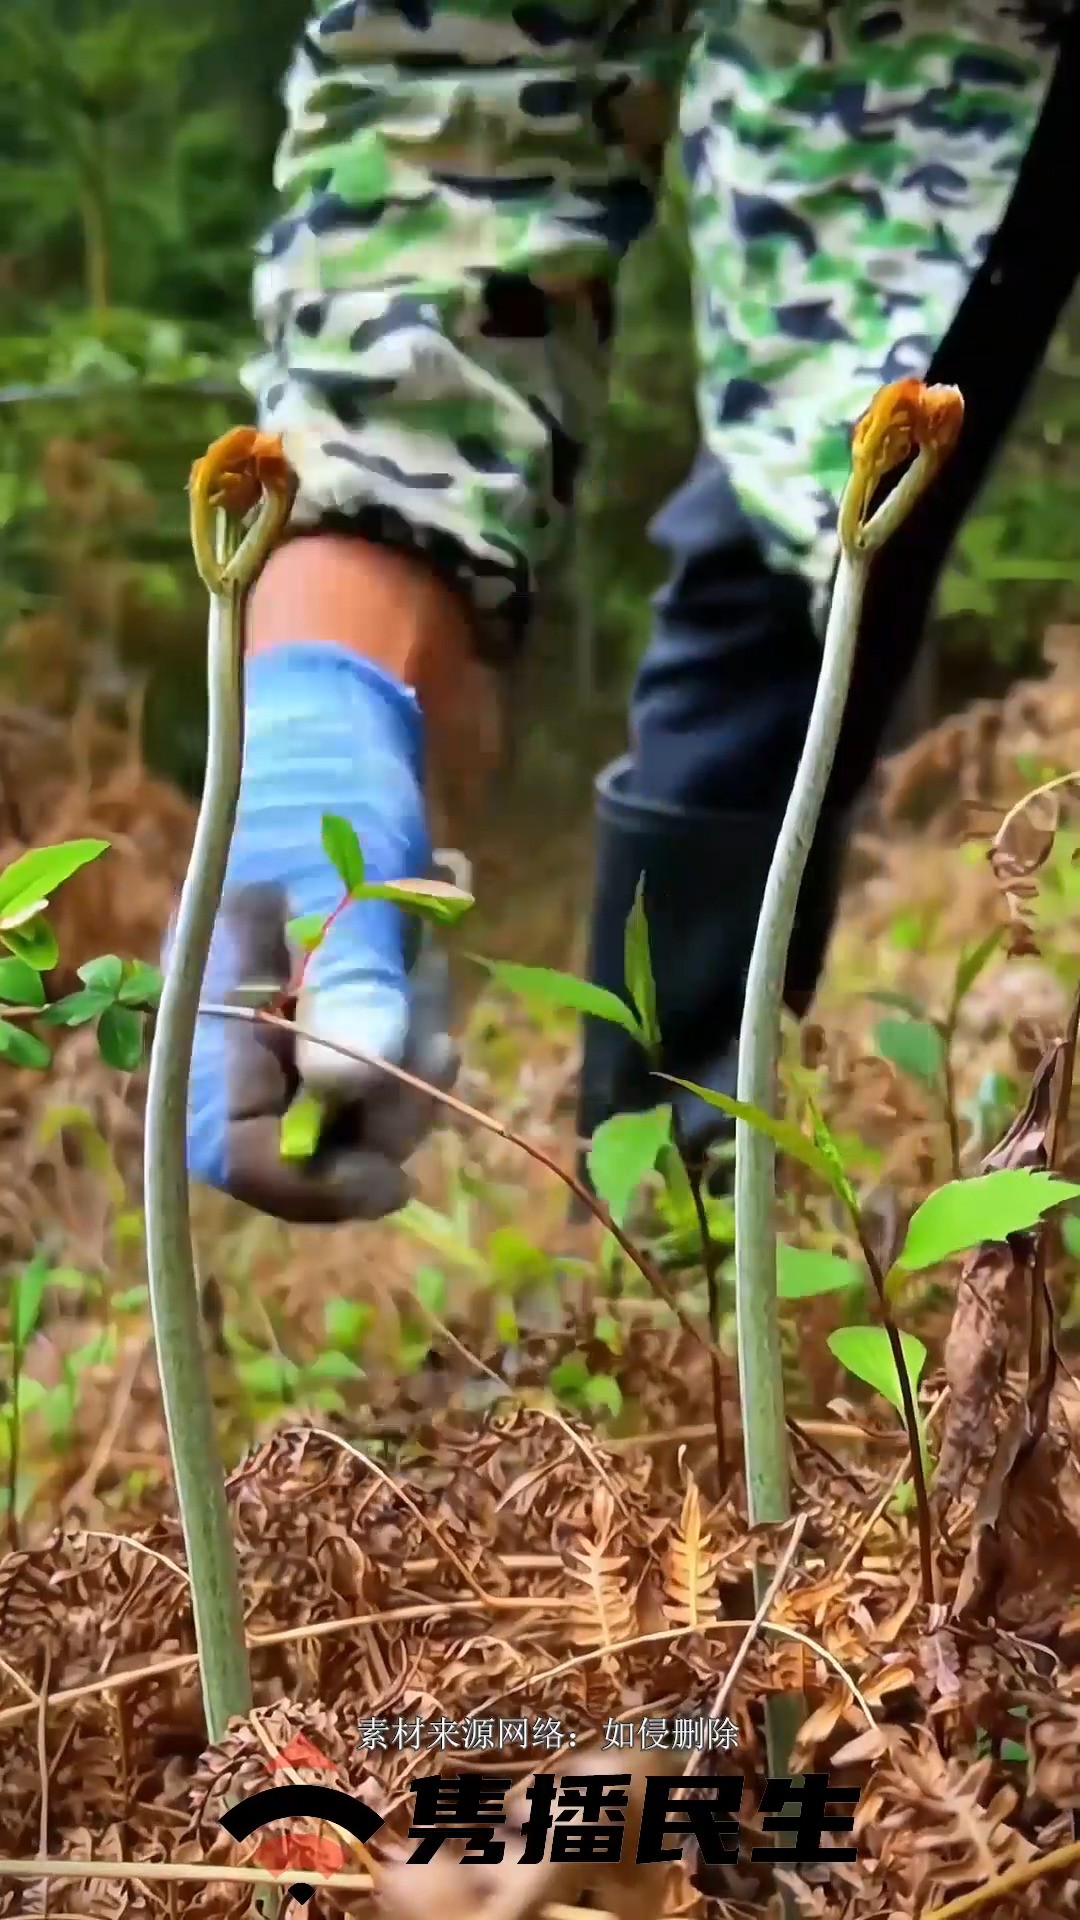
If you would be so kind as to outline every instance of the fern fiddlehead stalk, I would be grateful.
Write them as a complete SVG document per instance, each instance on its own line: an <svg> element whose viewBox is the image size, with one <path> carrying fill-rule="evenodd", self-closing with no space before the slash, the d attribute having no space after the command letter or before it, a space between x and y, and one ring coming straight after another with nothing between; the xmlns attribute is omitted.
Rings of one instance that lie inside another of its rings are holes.
<svg viewBox="0 0 1080 1920"><path fill-rule="evenodd" d="M962 422L963 404L959 390L903 379L880 390L853 434L851 472L840 505L838 527L840 554L825 635L819 678L806 738L768 876L748 973L740 1036L737 1092L739 1101L774 1112L780 1023L787 958L802 880L831 773L851 677L866 584L874 554L891 537L924 492L956 440ZM790 1518L790 1489L776 1279L775 1146L768 1134L739 1119L736 1123L735 1246L738 1357L750 1526L781 1523ZM874 496L885 476L914 455L913 462L876 512L870 513ZM779 1757L770 1755L770 1772L787 1771ZM770 1571L762 1566L759 1576L767 1587Z"/></svg>
<svg viewBox="0 0 1080 1920"><path fill-rule="evenodd" d="M244 596L287 523L293 484L278 443L249 429L235 429L215 442L193 469L189 488L192 545L198 569L210 595L208 630L208 742L203 795L161 994L150 1061L144 1140L144 1188L148 1277L157 1365L188 1568L208 1738L220 1740L231 1717L251 1711L251 1691L238 1576L226 1505L223 1470L216 1443L190 1226L186 1142L188 1084L200 995L213 927L220 903L239 790L243 740L241 620Z"/></svg>

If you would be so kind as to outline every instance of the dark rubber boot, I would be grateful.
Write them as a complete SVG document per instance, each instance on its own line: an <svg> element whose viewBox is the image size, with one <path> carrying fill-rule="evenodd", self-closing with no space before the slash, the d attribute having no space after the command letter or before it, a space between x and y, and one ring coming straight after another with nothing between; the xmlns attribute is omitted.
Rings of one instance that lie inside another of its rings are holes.
<svg viewBox="0 0 1080 1920"><path fill-rule="evenodd" d="M628 756L607 766L596 782L597 849L590 979L624 997L624 929L642 872L665 1072L734 1096L743 991L765 885L783 814L720 812L681 808L627 794L631 763ZM690 1149L696 1154L730 1133L729 1124L718 1110L650 1075L642 1052L620 1027L592 1018L586 1021L578 1113L578 1131L586 1140L607 1117L672 1101ZM804 1013L819 979L835 913L844 836L842 822L819 831L806 871L790 952L785 998L796 1013Z"/></svg>

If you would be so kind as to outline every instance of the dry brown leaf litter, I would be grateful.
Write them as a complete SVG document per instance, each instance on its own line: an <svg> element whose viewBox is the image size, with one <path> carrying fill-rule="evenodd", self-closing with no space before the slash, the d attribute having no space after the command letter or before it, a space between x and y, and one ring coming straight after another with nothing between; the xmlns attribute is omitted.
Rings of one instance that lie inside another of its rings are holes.
<svg viewBox="0 0 1080 1920"><path fill-rule="evenodd" d="M91 1530L40 1539L0 1564L0 1812L8 1857L35 1853L44 1832L52 1854L141 1861L242 1860L216 1822L227 1791L276 1783L273 1757L302 1734L389 1818L373 1847L384 1864L401 1857L410 1779L429 1757L360 1748L363 1716L552 1715L583 1741L609 1716L708 1710L750 1614L753 1559L771 1547L740 1527L738 1487L723 1504L711 1497L708 1448L614 1448L568 1418L526 1406L471 1416L456 1407L451 1370L397 1397L406 1452L395 1467L362 1459L363 1435L283 1427L250 1450L229 1481L260 1703L255 1719L204 1753L181 1539L166 1510L126 1543ZM740 1767L760 1777L760 1701L769 1690L805 1692L811 1714L796 1758L862 1786L859 1865L796 1887L802 1912L841 1920L916 1915L1069 1839L1080 1790L1080 1541L1076 1392L1062 1363L1047 1384L1025 1378L1024 1326L1037 1266L1034 1234L965 1262L947 1345L939 1500L941 1604L931 1617L920 1604L911 1523L881 1498L904 1464L886 1420L866 1420L867 1444L841 1459L798 1451L798 1500L808 1519L794 1568L769 1617L795 1638L759 1634L731 1692ZM850 953L891 954L884 936L899 914L937 913L931 953L892 952L890 984L941 1007L956 947L983 935L1005 904L1033 912L1018 844L1006 870L958 863L954 843L978 806L1002 818L1026 788L1018 756L1080 765L1080 683L1065 635L1054 677L952 721L888 769L878 814L859 840L831 978L845 980L843 1007L822 993L818 1052L831 1122L879 1148L878 1186L904 1209L946 1174L944 1129L928 1100L871 1052L872 1008L852 1008ZM87 720L62 742L50 738L33 839L99 831L116 845L106 890L88 873L62 895L61 944L71 962L108 949L152 955L189 832L187 809ZM89 1106L126 1175L138 1146L138 1093L99 1073L79 1039L64 1042L52 1084L12 1075L5 1121L7 1252L40 1238L115 1258L100 1173L65 1132L43 1141L37 1124L56 1101ZM1067 995L1050 969L1031 957L991 966L965 1009L956 1044L962 1092L991 1066L1035 1077L1027 1114L983 1164L1039 1164ZM619 1370L644 1424L659 1428L707 1419L707 1370L680 1335L633 1328ZM319 1242L250 1227L222 1209L232 1253L289 1300L356 1283L357 1236L346 1231ZM517 1867L485 1886L438 1863L387 1879L385 1908L519 1913L584 1887L525 1886ZM763 1913L771 1896L761 1873L744 1866L691 1885L680 1872L596 1891L627 1920L658 1912ZM63 1910L97 1915L241 1911L243 1888L65 1881ZM119 1408L118 1452L161 1457L151 1381L141 1375ZM1075 1912L1080 1879L1064 1872L995 1902L995 1915ZM540 1124L563 1133L566 1069L536 1066L530 1091ZM57 1887L0 1878L4 1915L57 1907ZM19 756L42 753L14 719L5 731L5 788L28 790ZM365 1236L365 1286L386 1253L407 1277L399 1235ZM857 1701L808 1642L824 1647L849 1674L877 1723L870 1731ZM789 1202L827 1233L828 1209L794 1182ZM511 1153L481 1148L497 1179L518 1177ZM1019 1737L1028 1746L1030 1778L999 1747ZM370 1896L325 1892L319 1901L359 1912ZM827 1371L809 1383L818 1401L839 1384ZM559 1343L536 1340L538 1379ZM538 1749L515 1764L569 1765ZM393 1423L394 1393L383 1389L381 1424ZM474 1071L473 1096L496 1092ZM102 1380L103 1418L117 1382Z"/></svg>

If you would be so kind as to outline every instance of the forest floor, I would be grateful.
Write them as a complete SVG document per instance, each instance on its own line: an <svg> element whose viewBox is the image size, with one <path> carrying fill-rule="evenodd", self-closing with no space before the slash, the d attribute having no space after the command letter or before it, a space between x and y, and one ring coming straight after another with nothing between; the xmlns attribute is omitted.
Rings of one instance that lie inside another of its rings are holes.
<svg viewBox="0 0 1080 1920"><path fill-rule="evenodd" d="M1068 1230L1037 1230L912 1277L895 1308L928 1351L918 1388L932 1476L932 1592L910 1495L910 1461L899 1415L840 1368L828 1338L876 1316L866 1286L784 1302L796 1527L748 1533L732 1358L725 1367L726 1469L718 1467L706 1346L703 1278L683 1221L654 1204L640 1228L677 1297L680 1319L603 1254L599 1228L568 1224L564 1190L510 1143L454 1121L417 1157L417 1205L382 1227L287 1231L202 1194L195 1205L200 1270L258 1706L253 1717L205 1748L182 1539L172 1501L145 1293L139 1185L140 1079L122 1083L80 1034L64 1040L48 1078L7 1072L0 1121L0 1226L6 1262L48 1261L41 1318L0 1410L9 1490L8 1553L0 1562L0 1916L239 1914L253 1887L208 1877L224 1865L341 1867L353 1882L317 1893L322 1911L524 1915L594 1900L623 1919L779 1914L778 1878L800 1913L826 1920L1075 1914L1080 1893L1080 1843L1072 1849L1080 1797L1080 1402L1069 1371L1080 1310ZM1037 896L1012 905L1033 920L1039 952L992 955L959 1005L945 1073L925 1056L928 1023L948 1016L960 958L1005 921L1006 902L985 857L997 815L1038 783L1080 765L1080 630L1049 635L1050 677L958 715L889 764L851 852L843 911L812 1023L788 1045L787 1084L813 1085L880 1252L934 1187L980 1170L1003 1138L1005 1164L1080 1168L1062 1119L1080 889L1068 820L1034 820L1045 846ZM646 1775L689 1762L695 1721L728 1724L737 1745L703 1764L745 1774L738 1864L520 1867L466 1870L443 1857L402 1877L414 1777L571 1771L606 1728L592 1772L629 1772L628 1830L640 1819ZM0 724L3 862L24 845L100 833L114 850L63 890L54 917L65 963L108 951L153 958L192 830L188 804L146 774L127 739L86 718L74 729L10 714ZM534 844L536 804L521 803L474 852L477 913L467 944L497 956L579 969L589 858L579 823ZM538 1022L466 981L464 1098L571 1164L574 1035L556 1016ZM808 1706L794 1761L860 1789L854 1864L778 1869L749 1858L762 1842L763 1700L796 1691ZM368 1847L340 1834L274 1854L265 1833L235 1844L219 1824L230 1798L279 1783L283 1776L360 1792L385 1822ZM797 1246L859 1258L833 1200L785 1162L782 1231ZM1046 1283L1057 1307L1055 1365L1027 1378L1027 1315ZM687 1720L680 1747L620 1747L612 1725ZM764 1630L752 1628L757 1560L781 1567ZM442 1751L394 1740L413 1721L458 1728ZM90 1881L59 1862L113 1862Z"/></svg>

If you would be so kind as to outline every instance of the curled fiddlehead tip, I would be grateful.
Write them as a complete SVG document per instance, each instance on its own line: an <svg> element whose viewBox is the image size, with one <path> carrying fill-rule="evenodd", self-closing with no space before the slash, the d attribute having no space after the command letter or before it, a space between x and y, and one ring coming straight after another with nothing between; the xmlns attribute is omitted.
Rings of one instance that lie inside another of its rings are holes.
<svg viewBox="0 0 1080 1920"><path fill-rule="evenodd" d="M890 533L955 445L963 423L964 404L960 389L946 385L928 385L910 376L881 388L854 428L851 455L851 476L840 507L839 530L842 545L850 552L878 542L866 539L885 511L884 506L868 521L867 514L877 490L887 475L915 455L919 455L917 485L902 496L901 511L894 509L880 525L880 539Z"/></svg>
<svg viewBox="0 0 1080 1920"><path fill-rule="evenodd" d="M205 454L193 463L187 488L190 496L192 544L199 572L211 593L219 593L230 586L248 585L284 528L295 495L296 479L285 457L280 437L242 426L231 428L212 443ZM258 515L233 557L223 565L216 556L213 521L219 512L240 523L259 508Z"/></svg>

